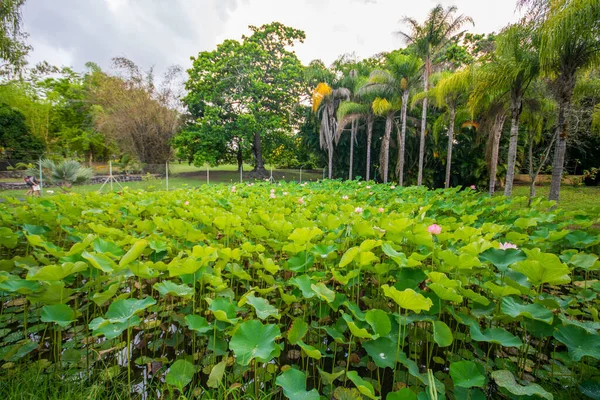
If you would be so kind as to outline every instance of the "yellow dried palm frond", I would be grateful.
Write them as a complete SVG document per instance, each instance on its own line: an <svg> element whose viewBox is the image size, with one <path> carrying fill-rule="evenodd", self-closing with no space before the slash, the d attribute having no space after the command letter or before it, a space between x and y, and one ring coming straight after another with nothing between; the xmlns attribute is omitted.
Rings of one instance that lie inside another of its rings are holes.
<svg viewBox="0 0 600 400"><path fill-rule="evenodd" d="M478 131L479 125L480 124L475 121L466 121L468 122L464 122L461 126L461 128L473 128Z"/></svg>
<svg viewBox="0 0 600 400"><path fill-rule="evenodd" d="M314 90L312 97L312 106L313 112L317 112L323 99L328 96L332 94L332 88L326 83L320 82Z"/></svg>
<svg viewBox="0 0 600 400"><path fill-rule="evenodd" d="M391 108L392 107L389 101L386 99L381 98L378 97L373 101L372 106L373 112L377 115L381 116L387 114L387 113Z"/></svg>

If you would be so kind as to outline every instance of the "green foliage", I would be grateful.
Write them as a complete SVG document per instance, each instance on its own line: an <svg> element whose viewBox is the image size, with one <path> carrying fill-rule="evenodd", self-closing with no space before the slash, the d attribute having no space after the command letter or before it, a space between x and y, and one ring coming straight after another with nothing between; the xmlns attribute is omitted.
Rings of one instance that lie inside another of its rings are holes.
<svg viewBox="0 0 600 400"><path fill-rule="evenodd" d="M12 160L34 160L40 157L44 151L44 145L39 139L31 135L27 127L25 117L22 113L6 104L2 103L0 106L0 149L5 159Z"/></svg>

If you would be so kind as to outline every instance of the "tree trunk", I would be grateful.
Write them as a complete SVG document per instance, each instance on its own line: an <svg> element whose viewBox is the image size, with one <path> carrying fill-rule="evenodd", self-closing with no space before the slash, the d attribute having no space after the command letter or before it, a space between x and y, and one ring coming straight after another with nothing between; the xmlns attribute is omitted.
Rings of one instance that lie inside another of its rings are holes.
<svg viewBox="0 0 600 400"><path fill-rule="evenodd" d="M558 120L556 136L558 141L557 146L555 150L552 168L552 181L549 196L549 200L559 201L560 189L565 158L567 134L567 124L566 113L569 107L569 101L562 99L559 103Z"/></svg>
<svg viewBox="0 0 600 400"><path fill-rule="evenodd" d="M496 115L492 130L492 145L490 167L490 173L489 192L490 196L494 194L497 175L497 169L499 148L499 144L502 131L506 117L507 116L503 113Z"/></svg>
<svg viewBox="0 0 600 400"><path fill-rule="evenodd" d="M448 134L448 144L446 172L445 185L446 189L450 187L451 171L452 159L452 155L454 135L454 128L456 112L455 108L451 106L450 111L450 118Z"/></svg>
<svg viewBox="0 0 600 400"><path fill-rule="evenodd" d="M370 181L370 176L371 154L372 135L373 129L373 116L369 114L367 124L367 144L366 167L366 181Z"/></svg>
<svg viewBox="0 0 600 400"><path fill-rule="evenodd" d="M419 161L417 183L418 187L422 184L423 176L423 169L425 150L425 136L427 113L428 100L427 96L429 87L429 65L430 61L426 60L423 77L424 83L424 89L425 97L423 101L423 105L421 127L420 139L419 154Z"/></svg>
<svg viewBox="0 0 600 400"><path fill-rule="evenodd" d="M334 149L332 144L331 143L328 147L328 179L332 179L332 169L333 157L333 153Z"/></svg>
<svg viewBox="0 0 600 400"><path fill-rule="evenodd" d="M89 153L88 164L91 169L93 165L93 152L91 149Z"/></svg>
<svg viewBox="0 0 600 400"><path fill-rule="evenodd" d="M353 160L354 144L356 136L357 126L357 121L353 119L351 127L351 140L350 149L349 170L349 180L351 181L353 178Z"/></svg>
<svg viewBox="0 0 600 400"><path fill-rule="evenodd" d="M238 172L242 172L243 166L243 157L241 144L238 140L237 158L238 170Z"/></svg>
<svg viewBox="0 0 600 400"><path fill-rule="evenodd" d="M394 113L389 112L386 119L385 132L381 149L381 155L380 160L382 165L383 171L383 182L385 185L388 181L389 161L389 152L391 133L393 118Z"/></svg>
<svg viewBox="0 0 600 400"><path fill-rule="evenodd" d="M512 193L515 171L518 145L519 127L519 122L521 111L521 107L522 99L520 95L516 97L516 98L512 107L512 112L511 129L508 156L508 163L504 195L510 197Z"/></svg>
<svg viewBox="0 0 600 400"><path fill-rule="evenodd" d="M402 126L401 131L398 136L398 154L396 172L399 182L399 186L402 187L403 185L403 180L405 157L405 139L407 120L407 107L409 92L408 90L404 90L402 98L402 105L401 114Z"/></svg>
<svg viewBox="0 0 600 400"><path fill-rule="evenodd" d="M254 144L255 166L254 171L257 175L262 176L266 176L266 170L264 166L264 162L262 154L262 137L257 131L254 135Z"/></svg>

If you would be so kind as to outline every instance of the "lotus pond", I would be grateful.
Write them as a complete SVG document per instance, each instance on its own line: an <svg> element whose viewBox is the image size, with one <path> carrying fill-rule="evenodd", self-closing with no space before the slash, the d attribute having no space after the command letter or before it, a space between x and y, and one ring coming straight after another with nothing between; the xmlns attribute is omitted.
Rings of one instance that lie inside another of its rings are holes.
<svg viewBox="0 0 600 400"><path fill-rule="evenodd" d="M86 398L97 398L94 393L118 393L112 398L299 399L543 399L600 398L600 309L599 214L551 210L552 204L539 199L529 208L525 199L490 198L473 190L429 191L425 189L324 181L305 185L260 183L235 187L220 185L167 192L127 192L103 194L61 195L22 202L8 198L0 207L0 395L10 395L1 388L31 370L38 379L53 377L82 387Z"/></svg>

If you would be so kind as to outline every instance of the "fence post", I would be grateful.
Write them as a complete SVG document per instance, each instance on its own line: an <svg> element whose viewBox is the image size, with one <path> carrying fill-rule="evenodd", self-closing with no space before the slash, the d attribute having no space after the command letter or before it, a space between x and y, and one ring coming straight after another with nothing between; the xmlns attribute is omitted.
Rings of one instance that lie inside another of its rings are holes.
<svg viewBox="0 0 600 400"><path fill-rule="evenodd" d="M327 169L323 168L323 181L325 178L325 170Z"/></svg>
<svg viewBox="0 0 600 400"><path fill-rule="evenodd" d="M112 164L112 160L110 160L109 163L109 177L110 181L111 193L113 190L113 179Z"/></svg>
<svg viewBox="0 0 600 400"><path fill-rule="evenodd" d="M243 181L243 164L240 168L240 185Z"/></svg>
<svg viewBox="0 0 600 400"><path fill-rule="evenodd" d="M39 167L40 185L40 197L42 196L43 192L43 182L42 165L42 159L40 156L39 161Z"/></svg>
<svg viewBox="0 0 600 400"><path fill-rule="evenodd" d="M166 165L166 191L169 191L169 165L167 160Z"/></svg>

